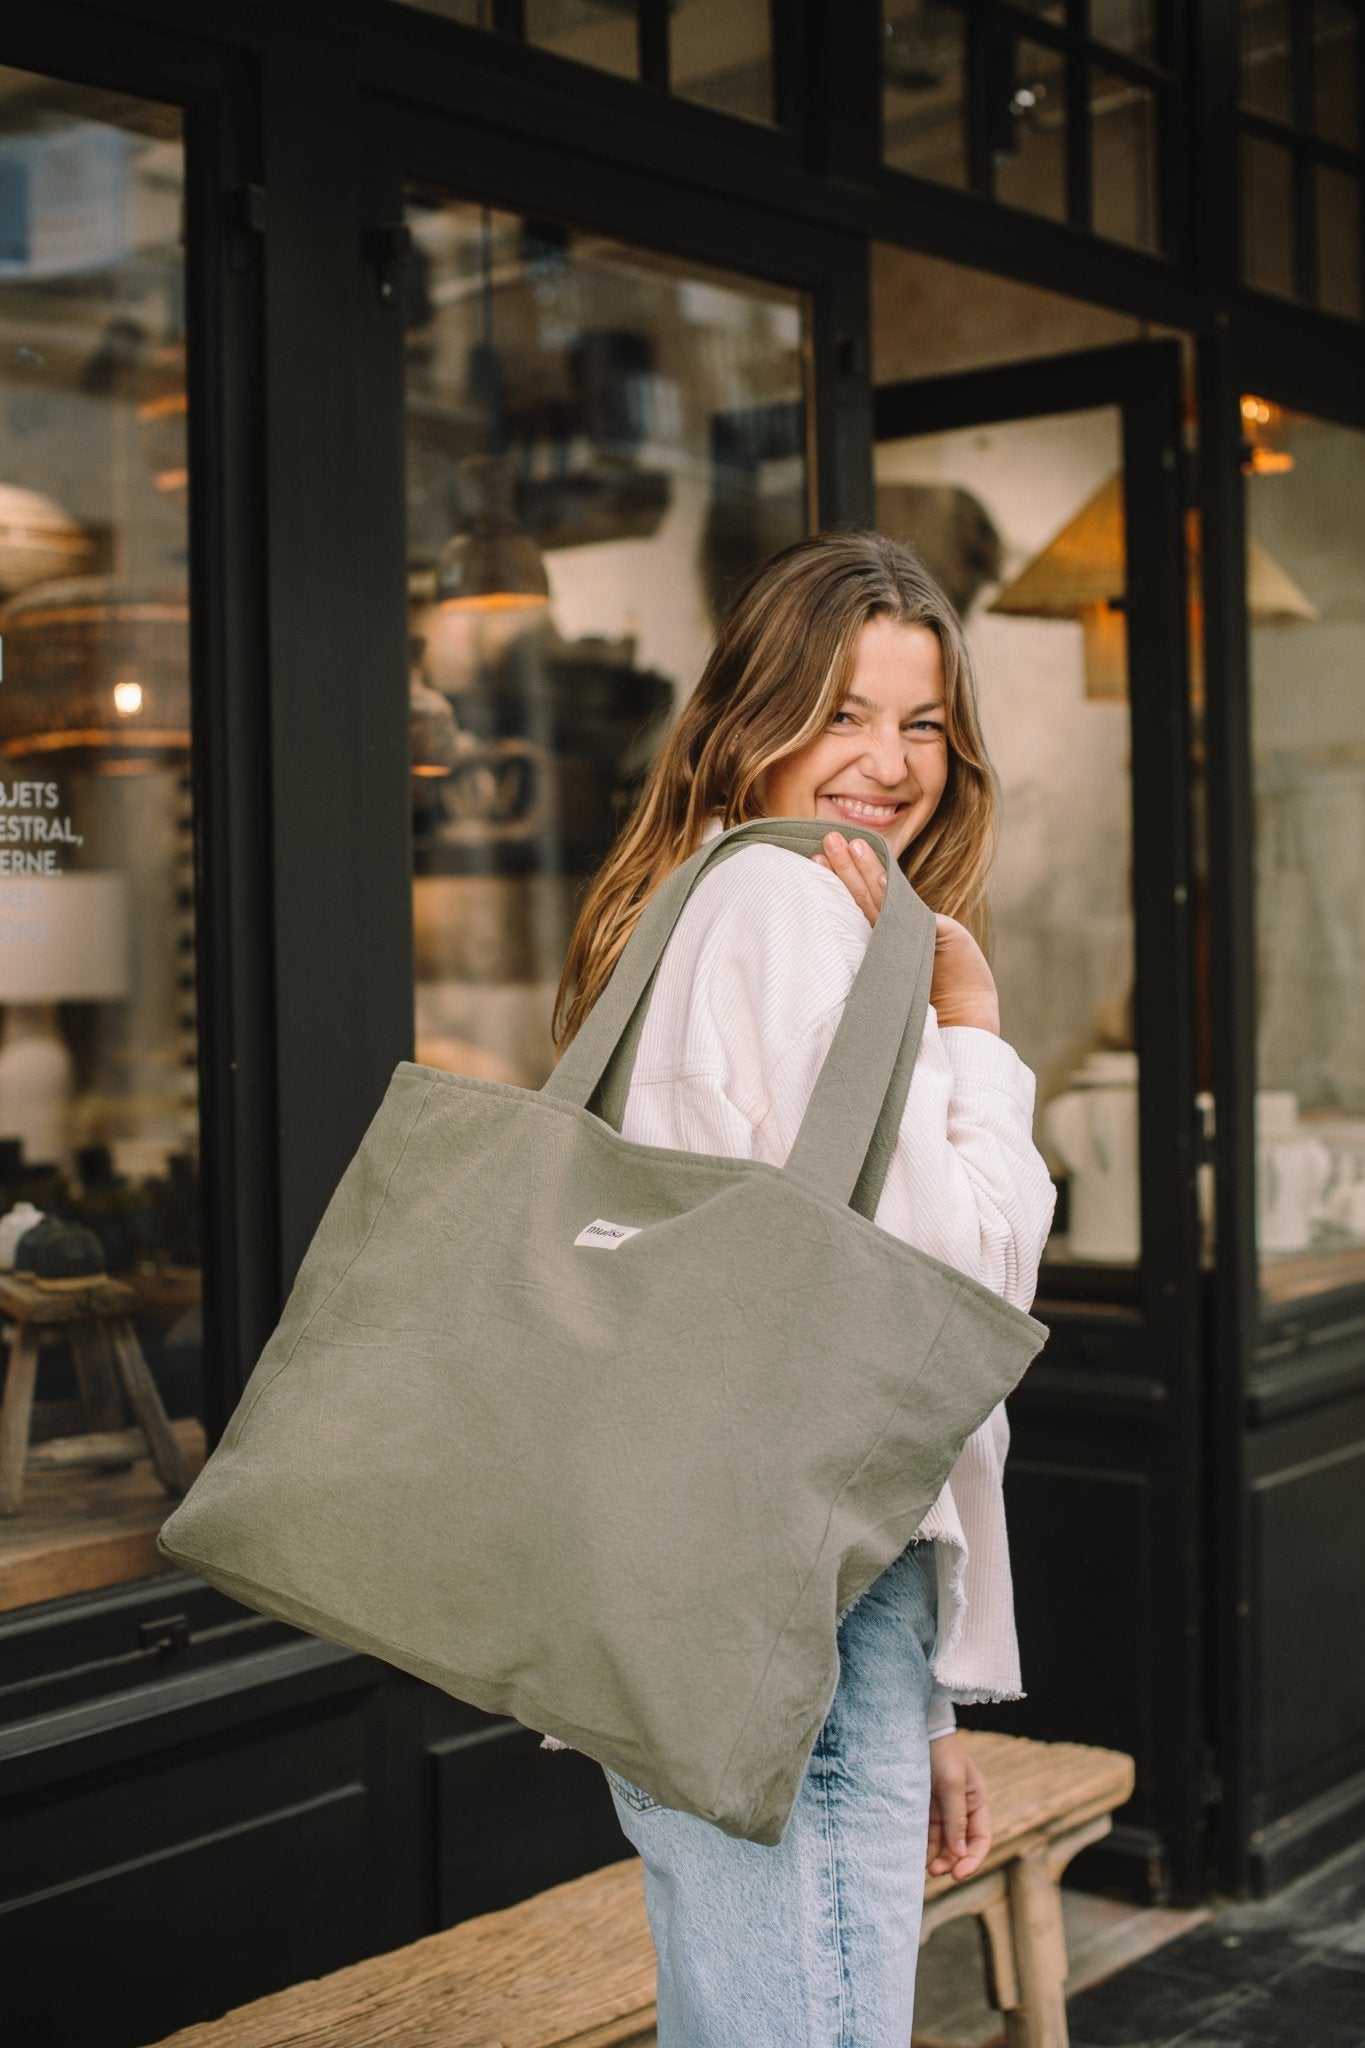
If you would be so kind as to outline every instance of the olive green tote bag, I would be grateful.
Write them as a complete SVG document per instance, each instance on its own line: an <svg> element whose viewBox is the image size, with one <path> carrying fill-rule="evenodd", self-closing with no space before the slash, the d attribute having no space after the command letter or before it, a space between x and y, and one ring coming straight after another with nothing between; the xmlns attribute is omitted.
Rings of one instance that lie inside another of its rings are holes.
<svg viewBox="0 0 1365 2048"><path fill-rule="evenodd" d="M634 1053L659 957L691 890L712 865L759 841L811 856L826 829L814 821L761 820L713 839L657 889L602 997L543 1090L492 1084L402 1061L312 1240L282 1317L216 1450L159 1535L163 1555L255 1608L382 1658L470 1703L560 1738L672 1805L762 1844L780 1840L837 1680L836 1616L901 1552L936 1497L965 1439L1014 1385L1045 1339L1044 1327L973 1280L883 1231L872 1221L922 1033L933 965L935 921L897 869L786 1167L640 1145L618 1135Z"/></svg>

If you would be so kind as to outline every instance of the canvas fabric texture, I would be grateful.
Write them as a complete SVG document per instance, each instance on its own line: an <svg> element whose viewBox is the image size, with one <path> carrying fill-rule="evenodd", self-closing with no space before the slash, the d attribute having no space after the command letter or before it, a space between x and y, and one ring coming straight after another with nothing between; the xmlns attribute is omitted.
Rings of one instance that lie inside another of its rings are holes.
<svg viewBox="0 0 1365 2048"><path fill-rule="evenodd" d="M894 1238L871 1221L896 1135L930 995L935 922L893 863L883 909L785 1167L630 1143L618 1129L658 960L689 893L710 865L758 839L809 858L824 836L815 820L760 820L713 839L657 889L603 995L543 1090L531 1091L402 1063L318 1227L281 1318L217 1449L158 1537L162 1554L253 1607L388 1661L487 1711L511 1716L578 1748L662 1802L761 1844L780 1841L837 1681L836 1617L896 1558L925 1517L964 1441L1016 1383L1046 1337L1044 1326L969 1277Z"/></svg>

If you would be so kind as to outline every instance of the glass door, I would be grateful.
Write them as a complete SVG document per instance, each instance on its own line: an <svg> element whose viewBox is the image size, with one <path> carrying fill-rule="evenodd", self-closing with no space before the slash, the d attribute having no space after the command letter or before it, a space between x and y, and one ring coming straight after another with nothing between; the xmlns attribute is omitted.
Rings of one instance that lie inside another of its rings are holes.
<svg viewBox="0 0 1365 2048"><path fill-rule="evenodd" d="M1255 1209L1261 1298L1266 1312L1287 1310L1365 1283L1365 890L1365 706L1358 681L1365 653L1365 433L1248 392L1240 395L1247 532L1245 600L1248 647L1254 862L1256 1031Z"/></svg>
<svg viewBox="0 0 1365 2048"><path fill-rule="evenodd" d="M1184 533L1180 499L1180 362L1172 346L1154 344L894 387L878 393L876 467L877 523L916 545L957 603L978 665L988 746L1002 782L1003 830L993 889L996 970L1006 1033L1037 1076L1037 1136L1060 1190L1039 1293L1045 1301L1161 1306L1193 1261L1195 1112L1187 875Z"/></svg>
<svg viewBox="0 0 1365 2048"><path fill-rule="evenodd" d="M178 108L7 67L0 68L0 1275L5 1290L0 1364L6 1364L0 1483L0 1612L164 1570L154 1546L172 1478L185 1483L203 1458L197 975L191 741L184 133ZM74 1322L64 1309L102 1274L104 1313Z"/></svg>
<svg viewBox="0 0 1365 2048"><path fill-rule="evenodd" d="M582 886L605 856L654 752L699 674L721 606L748 569L810 528L813 475L807 452L811 292L652 245L647 236L576 218L569 194L561 214L459 193L450 183L405 173L398 150L381 167L402 225L388 240L401 256L393 306L375 317L377 380L401 386L402 478L388 457L383 471L403 542L401 569L386 526L384 554L404 605L412 924L411 1044L420 1063L485 1078L538 1087L552 1067L554 998Z"/></svg>

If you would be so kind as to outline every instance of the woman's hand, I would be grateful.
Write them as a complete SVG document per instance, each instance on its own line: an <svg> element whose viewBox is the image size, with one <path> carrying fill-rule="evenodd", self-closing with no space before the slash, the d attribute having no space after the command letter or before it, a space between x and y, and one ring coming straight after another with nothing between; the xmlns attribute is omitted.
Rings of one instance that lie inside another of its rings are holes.
<svg viewBox="0 0 1365 2048"><path fill-rule="evenodd" d="M948 916L937 913L935 958L930 998L941 1026L968 1026L1000 1033L999 999L991 969L975 939L963 924ZM824 837L824 852L814 856L816 863L837 875L871 924L875 925L885 899L888 875L873 850L864 840L851 840L835 830Z"/></svg>
<svg viewBox="0 0 1365 2048"><path fill-rule="evenodd" d="M816 863L836 874L849 891L871 925L875 924L885 899L887 880L886 871L872 847L865 840L850 840L842 832L834 831L824 836L824 853L813 856Z"/></svg>
<svg viewBox="0 0 1365 2048"><path fill-rule="evenodd" d="M1000 1021L998 995L992 972L976 941L964 925L944 914L936 914L936 946L930 999L941 1027L970 1026L1000 1034Z"/></svg>
<svg viewBox="0 0 1365 2048"><path fill-rule="evenodd" d="M956 1883L974 1875L988 1854L993 1839L986 1781L959 1735L941 1735L929 1744L931 1768L931 1800L926 1865L929 1876L950 1874Z"/></svg>

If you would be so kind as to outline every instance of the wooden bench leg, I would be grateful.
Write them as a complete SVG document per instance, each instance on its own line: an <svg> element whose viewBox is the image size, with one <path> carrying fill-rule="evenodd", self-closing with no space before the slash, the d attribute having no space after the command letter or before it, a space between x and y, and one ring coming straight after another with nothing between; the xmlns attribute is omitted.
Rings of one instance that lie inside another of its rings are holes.
<svg viewBox="0 0 1365 2048"><path fill-rule="evenodd" d="M32 1407L39 1351L38 1329L30 1323L18 1323L11 1344L0 1417L0 1515L9 1516L20 1512L32 1416Z"/></svg>
<svg viewBox="0 0 1365 2048"><path fill-rule="evenodd" d="M983 1907L978 1917L985 1969L988 2003L1004 2015L1020 2007L1021 1996L1017 1972L1010 1907L1007 1898L1002 1897Z"/></svg>
<svg viewBox="0 0 1365 2048"><path fill-rule="evenodd" d="M153 1464L166 1490L173 1495L184 1495L190 1483L185 1462L130 1321L125 1317L110 1321L109 1334L122 1383L135 1417L148 1442Z"/></svg>
<svg viewBox="0 0 1365 2048"><path fill-rule="evenodd" d="M96 1432L116 1432L124 1426L124 1418L106 1333L101 1322L93 1318L71 1324L67 1332L76 1370L82 1406L87 1429Z"/></svg>
<svg viewBox="0 0 1365 2048"><path fill-rule="evenodd" d="M1065 2003L1067 1963L1059 1886L1045 1846L1017 1859L1009 1868L1010 1906L1018 1996L1017 2006L1005 2013L1007 2048L1067 2048L1068 2036Z"/></svg>

